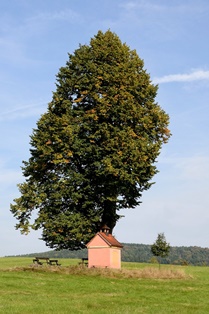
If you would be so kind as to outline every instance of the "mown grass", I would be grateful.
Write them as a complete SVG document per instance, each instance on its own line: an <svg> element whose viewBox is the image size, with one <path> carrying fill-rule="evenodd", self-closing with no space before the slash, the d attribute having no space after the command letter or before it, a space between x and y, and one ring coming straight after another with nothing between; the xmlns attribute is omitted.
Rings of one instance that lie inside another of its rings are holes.
<svg viewBox="0 0 209 314"><path fill-rule="evenodd" d="M122 263L122 271L103 270L82 268L78 266L78 260L68 259L60 259L62 267L33 267L31 258L0 258L0 313L44 313L75 313L104 314L109 313L113 314L146 313L201 313L209 313L209 300L208 296L209 284L209 267L186 267L162 265L160 271L157 265L130 263Z"/></svg>

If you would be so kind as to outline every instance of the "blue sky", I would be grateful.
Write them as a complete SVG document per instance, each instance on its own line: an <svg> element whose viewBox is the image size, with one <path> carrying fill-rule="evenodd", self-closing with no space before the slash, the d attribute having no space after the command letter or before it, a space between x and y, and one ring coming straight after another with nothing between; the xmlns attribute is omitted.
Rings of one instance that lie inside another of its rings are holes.
<svg viewBox="0 0 209 314"><path fill-rule="evenodd" d="M115 236L122 242L152 244L160 232L164 232L167 240L173 246L209 246L209 127L209 45L208 40L209 18L209 2L205 0L175 0L171 1L155 0L103 0L60 0L11 0L9 1L0 1L0 135L0 185L1 197L0 220L0 256L38 252L48 250L43 241L39 240L40 232L33 232L25 237L13 228L16 222L10 211L10 204L19 193L16 185L24 180L21 173L22 160L29 159L29 137L41 114L45 112L55 90L56 75L60 67L65 65L69 55L81 44L88 44L90 39L100 30L105 31L109 29L115 33L144 59L145 67L150 74L153 82L159 84L157 101L170 116L170 128L173 135L168 144L163 147L157 166L160 172L154 177L155 185L143 194L141 206L134 209L127 209L121 212L126 216L119 221L114 231Z"/></svg>

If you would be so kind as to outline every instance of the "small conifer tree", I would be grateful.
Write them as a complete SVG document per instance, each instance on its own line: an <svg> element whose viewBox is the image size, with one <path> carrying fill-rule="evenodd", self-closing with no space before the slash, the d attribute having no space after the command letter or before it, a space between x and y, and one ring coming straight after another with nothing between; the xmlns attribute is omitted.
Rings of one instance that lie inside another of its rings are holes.
<svg viewBox="0 0 209 314"><path fill-rule="evenodd" d="M155 242L151 247L151 251L154 256L159 258L158 259L159 264L160 266L160 258L164 258L168 256L170 251L170 244L166 242L166 239L164 233L159 233Z"/></svg>

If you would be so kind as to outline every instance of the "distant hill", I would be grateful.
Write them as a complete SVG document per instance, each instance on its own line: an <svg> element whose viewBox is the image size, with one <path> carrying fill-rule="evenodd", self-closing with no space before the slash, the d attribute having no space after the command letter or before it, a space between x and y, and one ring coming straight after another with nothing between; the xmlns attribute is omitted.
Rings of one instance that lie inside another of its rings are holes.
<svg viewBox="0 0 209 314"><path fill-rule="evenodd" d="M209 248L203 248L195 246L191 246L189 247L171 247L171 250L169 256L161 261L161 263L166 264L193 265L196 266L209 266ZM152 245L123 243L122 256L122 261L127 262L145 262L147 263L156 261L151 252L151 246ZM51 258L53 257L62 258L78 258L87 257L87 249L82 249L84 250L72 251L67 250L55 251L53 250L45 252L39 253L28 254L23 256L47 256Z"/></svg>

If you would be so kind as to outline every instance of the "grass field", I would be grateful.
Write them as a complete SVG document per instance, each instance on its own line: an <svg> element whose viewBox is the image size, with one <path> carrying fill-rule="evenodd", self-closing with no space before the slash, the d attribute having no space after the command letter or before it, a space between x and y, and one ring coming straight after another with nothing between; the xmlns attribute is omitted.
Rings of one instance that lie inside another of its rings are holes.
<svg viewBox="0 0 209 314"><path fill-rule="evenodd" d="M133 263L122 263L122 271L100 270L94 270L78 267L78 260L68 259L59 259L62 265L61 267L45 267L41 266L37 267L32 266L32 258L0 258L0 313L20 313L24 314L31 313L38 313L43 314L48 313L55 314L69 313L112 314L153 313L157 314L170 313L188 314L195 313L203 314L209 312L209 267L203 267L177 266L161 265L160 271L156 265Z"/></svg>

